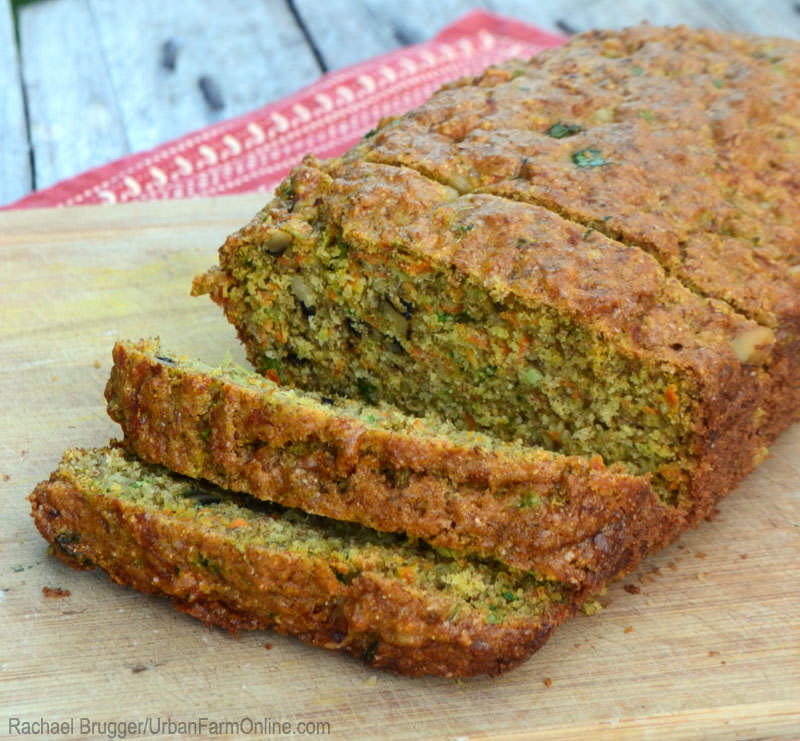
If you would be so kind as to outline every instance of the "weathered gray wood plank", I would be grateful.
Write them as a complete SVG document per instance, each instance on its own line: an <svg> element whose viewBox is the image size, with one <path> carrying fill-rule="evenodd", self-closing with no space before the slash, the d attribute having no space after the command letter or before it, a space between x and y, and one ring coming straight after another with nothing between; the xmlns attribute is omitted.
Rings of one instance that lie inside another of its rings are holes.
<svg viewBox="0 0 800 741"><path fill-rule="evenodd" d="M724 18L724 12L716 12L697 0L671 0L667 3L656 0L594 0L587 2L572 0L537 3L535 8L524 0L491 0L493 8L498 12L511 15L526 21L555 28L558 20L580 33L593 28L620 28L646 21L654 25L676 25L682 23L692 26L720 26L720 20ZM733 4L730 0L720 0L715 4L721 7Z"/></svg>
<svg viewBox="0 0 800 741"><path fill-rule="evenodd" d="M49 0L45 2L24 5L20 9L19 22L23 78L27 93L36 187L41 188L61 179L124 154L129 150L117 106L117 99L111 87L103 53L92 16L86 0Z"/></svg>
<svg viewBox="0 0 800 741"><path fill-rule="evenodd" d="M441 28L470 10L482 8L530 22L552 31L561 31L565 25L579 31L595 28L618 28L647 21L655 25L675 25L683 23L692 26L790 36L797 36L800 29L800 15L794 9L793 0L760 0L744 3L739 0L673 0L667 3L656 0L542 0L483 0L477 3L466 0L406 0L400 3L383 0L331 0L322 4L316 0L294 0L294 5L327 67L331 69L354 63L405 44L426 40Z"/></svg>
<svg viewBox="0 0 800 741"><path fill-rule="evenodd" d="M781 36L791 38L800 38L800 7L796 0L750 0L746 2L719 4L710 0L703 0L702 4L723 15L730 28L764 35Z"/></svg>
<svg viewBox="0 0 800 741"><path fill-rule="evenodd" d="M457 18L478 7L487 7L486 3L469 0L405 0L399 3L380 0L293 0L293 4L307 29L327 68L334 69L361 61L401 46L426 40L443 27Z"/></svg>
<svg viewBox="0 0 800 741"><path fill-rule="evenodd" d="M0 132L2 132L2 146L0 146L0 205L7 203L25 195L32 188L32 181L22 88L16 45L14 38L13 19L10 3L6 0L0 0Z"/></svg>
<svg viewBox="0 0 800 741"><path fill-rule="evenodd" d="M155 0L90 0L102 41L102 45L125 130L133 151L149 147L220 119L240 114L291 92L317 78L321 71L285 0L226 0L196 0L190 3ZM219 92L218 110L214 110L199 88L198 81L203 76L212 78ZM169 40L175 43L174 70L167 69L162 62L163 44Z"/></svg>
<svg viewBox="0 0 800 741"><path fill-rule="evenodd" d="M794 8L795 0L754 0L746 2L739 0L672 0L668 2L657 0L595 0L588 2L577 0L541 0L533 4L528 0L487 0L493 10L554 29L558 20L565 22L577 31L584 31L593 28L619 28L646 21L654 25L685 25L793 37L800 36L800 14Z"/></svg>

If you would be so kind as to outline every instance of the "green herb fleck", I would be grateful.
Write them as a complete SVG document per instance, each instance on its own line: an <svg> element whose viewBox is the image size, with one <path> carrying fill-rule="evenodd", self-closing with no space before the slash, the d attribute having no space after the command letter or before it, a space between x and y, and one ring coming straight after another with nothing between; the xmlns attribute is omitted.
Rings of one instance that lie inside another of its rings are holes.
<svg viewBox="0 0 800 741"><path fill-rule="evenodd" d="M437 315L438 322L444 322L451 321L465 323L473 323L477 321L466 312L459 312L455 313L441 313Z"/></svg>
<svg viewBox="0 0 800 741"><path fill-rule="evenodd" d="M537 492L532 492L521 497L518 505L520 509L527 509L525 508L537 509L541 508L542 504L541 496Z"/></svg>
<svg viewBox="0 0 800 741"><path fill-rule="evenodd" d="M348 571L339 572L335 567L332 567L333 572L338 581L344 584L349 585L360 573L360 571L356 569L352 569Z"/></svg>
<svg viewBox="0 0 800 741"><path fill-rule="evenodd" d="M550 126L546 133L553 138L559 139L575 135L584 130L580 125L569 123L558 122Z"/></svg>
<svg viewBox="0 0 800 741"><path fill-rule="evenodd" d="M263 355L261 363L262 368L266 370L279 370L281 366L281 362L279 359L273 358L267 355Z"/></svg>
<svg viewBox="0 0 800 741"><path fill-rule="evenodd" d="M296 196L296 192L292 183L287 181L282 184L278 189L278 194L287 200L295 200Z"/></svg>
<svg viewBox="0 0 800 741"><path fill-rule="evenodd" d="M502 623L503 618L495 614L493 610L498 609L494 606L490 606L490 611L487 616L487 623L493 625Z"/></svg>
<svg viewBox="0 0 800 741"><path fill-rule="evenodd" d="M644 110L639 112L639 116L643 119L651 123L654 121L654 116L652 112L648 110Z"/></svg>
<svg viewBox="0 0 800 741"><path fill-rule="evenodd" d="M453 228L453 232L460 237L474 229L474 224L467 224L465 225L459 225Z"/></svg>
<svg viewBox="0 0 800 741"><path fill-rule="evenodd" d="M525 70L521 69L515 69L512 73L512 79L514 79L524 75L525 74Z"/></svg>
<svg viewBox="0 0 800 741"><path fill-rule="evenodd" d="M714 78L712 82L714 86L718 89L722 88L724 84L723 80L719 78Z"/></svg>
<svg viewBox="0 0 800 741"><path fill-rule="evenodd" d="M200 433L200 435L204 441L208 442L208 441L210 437L211 431L210 427L205 427Z"/></svg>
<svg viewBox="0 0 800 741"><path fill-rule="evenodd" d="M520 380L526 384L533 386L538 386L544 377L544 373L533 367L528 367L522 371L519 375Z"/></svg>
<svg viewBox="0 0 800 741"><path fill-rule="evenodd" d="M590 147L578 151L572 154L572 160L577 166L583 169L604 166L611 163L605 158L600 150L594 147Z"/></svg>
<svg viewBox="0 0 800 741"><path fill-rule="evenodd" d="M377 132L377 128L373 128L364 134L363 138L365 139L373 137Z"/></svg>
<svg viewBox="0 0 800 741"><path fill-rule="evenodd" d="M632 69L633 75L636 76L641 76L644 72L643 68L638 65L634 65Z"/></svg>
<svg viewBox="0 0 800 741"><path fill-rule="evenodd" d="M222 576L222 569L219 563L213 559L208 558L205 554L198 554L197 563L201 568L207 569L218 576Z"/></svg>
<svg viewBox="0 0 800 741"><path fill-rule="evenodd" d="M515 601L517 598L515 594L510 590L507 590L503 592L503 596L506 601L509 602Z"/></svg>

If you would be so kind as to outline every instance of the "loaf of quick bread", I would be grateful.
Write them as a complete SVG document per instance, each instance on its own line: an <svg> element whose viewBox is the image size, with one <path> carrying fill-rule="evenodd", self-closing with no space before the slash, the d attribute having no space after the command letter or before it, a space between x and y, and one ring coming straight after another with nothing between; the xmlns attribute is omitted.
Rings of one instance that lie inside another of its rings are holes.
<svg viewBox="0 0 800 741"><path fill-rule="evenodd" d="M104 449L67 451L58 469L30 495L35 523L58 557L75 568L101 567L115 581L143 592L170 596L179 610L232 631L268 627L315 645L349 652L371 665L413 675L464 676L499 673L523 662L586 597L568 585L541 579L532 573L510 572L494 564L452 559L420 543L241 497L140 462L116 446Z"/></svg>
<svg viewBox="0 0 800 741"><path fill-rule="evenodd" d="M346 155L324 163L309 156L280 187L274 200L220 248L220 265L195 280L194 293L208 293L234 324L256 369L280 383L376 402L384 400L415 416L434 412L457 427L574 456L601 457L607 465L622 464L632 475L649 475L659 497L696 523L764 457L767 445L800 413L800 219L800 43L728 34L642 26L621 32L592 32L525 62L511 62L445 87L417 110L383 123ZM662 544L675 536L672 520L665 518Z"/></svg>
<svg viewBox="0 0 800 741"><path fill-rule="evenodd" d="M675 528L681 524L679 514L660 504L647 477L628 475L620 465L607 469L598 455L589 460L503 442L482 434L460 431L432 416L422 419L404 415L393 408L281 388L271 381L229 363L216 368L162 349L156 340L120 343L114 347L114 363L106 391L109 415L122 426L125 446L145 461L164 465L179 473L308 512L420 538L437 547L497 561L585 588L599 589L612 576L637 564L650 545L651 533L672 516Z"/></svg>
<svg viewBox="0 0 800 741"><path fill-rule="evenodd" d="M60 558L79 568L99 565L117 582L173 598L178 608L229 630L268 627L402 673L459 676L504 671L528 657L591 593L702 518L766 456L766 448L800 411L800 43L752 36L643 26L619 32L590 32L527 62L513 61L445 86L414 112L383 121L351 151L327 162L308 156L279 187L274 199L219 249L219 265L194 279L193 294L209 294L235 326L259 377L227 363L215 367L161 349L157 341L118 342L106 393L109 415L123 426L124 442L106 449L67 452L58 470L31 495L36 524Z"/></svg>

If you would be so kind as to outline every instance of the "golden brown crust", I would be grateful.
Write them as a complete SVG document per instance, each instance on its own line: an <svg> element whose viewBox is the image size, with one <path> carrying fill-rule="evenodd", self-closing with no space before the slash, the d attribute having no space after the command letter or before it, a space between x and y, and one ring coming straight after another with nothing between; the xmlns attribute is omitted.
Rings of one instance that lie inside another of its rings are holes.
<svg viewBox="0 0 800 741"><path fill-rule="evenodd" d="M669 271L683 271L681 278L713 296L733 301L743 312L769 323L788 303L796 307L797 300L786 292L787 268L800 257L795 234L800 190L794 177L800 158L797 148L800 56L799 42L679 28L667 29L642 26L618 32L594 32L573 38L566 46L535 56L529 63L511 62L450 86L431 97L425 104L366 139L347 157L414 167L445 182L462 177L469 191L518 184L517 197L541 198L549 207L647 248ZM590 145L601 151L603 164L577 168L571 155ZM729 280L706 292L707 269L711 263L725 265ZM573 127L553 134L549 129L556 121ZM703 238L693 246L692 236Z"/></svg>
<svg viewBox="0 0 800 741"><path fill-rule="evenodd" d="M88 496L74 483L55 472L49 480L38 485L30 497L35 524L61 561L82 569L94 564L106 571L112 580L143 592L170 596L179 610L232 631L271 628L311 644L350 653L372 665L411 675L471 676L478 674L496 675L520 663L544 643L555 628L574 611L579 598L563 604L553 604L544 616L509 619L499 626L473 617L456 621L449 620L451 605L430 595L426 600L405 587L402 581L377 572L363 572L346 585L337 579L323 556L312 558L254 544L243 548L219 532L196 527L165 512L150 512L118 498ZM197 566L198 551L224 565L225 576Z"/></svg>
<svg viewBox="0 0 800 741"><path fill-rule="evenodd" d="M647 477L634 477L617 467L607 470L598 456L590 461L537 450L524 451L501 445L492 451L477 440L469 446L435 434L420 435L373 426L329 408L284 397L267 381L251 386L158 359L159 346L148 340L136 344L116 343L114 363L106 391L111 417L122 425L126 446L146 461L162 464L184 475L209 480L223 487L335 519L354 521L377 530L408 533L440 547L495 558L511 566L596 590L619 571L633 568L652 545L680 529L681 513L659 504Z"/></svg>

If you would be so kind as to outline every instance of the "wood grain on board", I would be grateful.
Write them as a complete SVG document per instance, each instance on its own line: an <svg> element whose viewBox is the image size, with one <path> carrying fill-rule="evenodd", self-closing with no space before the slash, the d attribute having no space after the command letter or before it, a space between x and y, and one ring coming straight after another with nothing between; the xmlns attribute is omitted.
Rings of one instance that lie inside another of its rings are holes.
<svg viewBox="0 0 800 741"><path fill-rule="evenodd" d="M209 299L188 297L192 276L216 261L215 250L229 231L246 222L261 204L259 195L220 199L2 213L0 219L0 400L4 424L0 436L0 485L3 513L0 546L0 714L28 719L86 717L99 721L165 718L181 721L263 718L330 724L331 738L703 738L710 739L790 737L800 731L800 590L796 573L800 556L800 426L793 427L774 444L770 458L720 505L718 516L607 589L600 614L572 618L527 664L499 678L462 681L403 678L367 668L357 661L268 632L245 633L237 639L173 611L168 602L113 585L100 573L75 572L51 557L33 525L26 496L54 468L65 447L103 445L117 430L104 413L103 393L114 339L159 334L168 346L214 361L230 350L235 360L245 359L232 329ZM69 589L68 598L46 598L42 587Z"/></svg>

